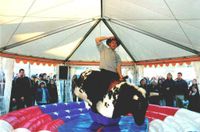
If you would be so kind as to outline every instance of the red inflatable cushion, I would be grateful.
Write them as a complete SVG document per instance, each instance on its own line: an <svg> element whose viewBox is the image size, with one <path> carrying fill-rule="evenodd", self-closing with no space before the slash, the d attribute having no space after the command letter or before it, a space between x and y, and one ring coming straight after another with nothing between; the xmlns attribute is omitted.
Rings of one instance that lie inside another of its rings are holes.
<svg viewBox="0 0 200 132"><path fill-rule="evenodd" d="M27 121L25 124L24 123L22 127L25 128L29 129L31 131L38 131L41 126L48 122L51 122L52 120L51 116L50 116L47 114L44 114L37 116L31 119L32 120L27 120Z"/></svg>
<svg viewBox="0 0 200 132"><path fill-rule="evenodd" d="M60 119L56 119L56 120L50 122L40 127L39 130L48 130L52 132L57 132L59 126L63 125L64 123L64 121Z"/></svg>

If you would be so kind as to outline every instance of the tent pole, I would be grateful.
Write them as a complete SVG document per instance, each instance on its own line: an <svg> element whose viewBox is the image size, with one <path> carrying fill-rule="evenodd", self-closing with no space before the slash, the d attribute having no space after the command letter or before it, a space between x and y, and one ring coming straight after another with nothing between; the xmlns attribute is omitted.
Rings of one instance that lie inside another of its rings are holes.
<svg viewBox="0 0 200 132"><path fill-rule="evenodd" d="M117 39L120 43L121 45L124 49L134 62L136 62L136 60L135 59L129 51L121 40L117 35L115 32L108 23L105 19L102 19L102 20L107 27L111 32Z"/></svg>
<svg viewBox="0 0 200 132"><path fill-rule="evenodd" d="M100 22L102 20L100 19L98 20L97 21L88 31L84 36L79 42L75 49L71 52L71 53L65 60L66 63L70 58L81 45L84 41L90 34Z"/></svg>
<svg viewBox="0 0 200 132"><path fill-rule="evenodd" d="M188 47L180 44L176 42L170 40L157 35L143 30L131 25L120 21L115 19L109 19L108 17L108 19L110 22L123 27L134 31L148 36L161 41L174 46L182 49L189 52L193 53L197 55L200 55L200 52L191 48Z"/></svg>
<svg viewBox="0 0 200 132"><path fill-rule="evenodd" d="M19 42L14 43L7 46L5 46L1 48L0 47L0 52L10 49L23 45L24 45L30 42L36 41L36 40L44 38L55 34L61 32L77 27L87 24L95 20L93 19L90 20L83 23L76 24L69 26L64 26L64 27L53 30L39 35L26 39Z"/></svg>
<svg viewBox="0 0 200 132"><path fill-rule="evenodd" d="M105 17L103 15L103 0L99 1L102 3L100 3L101 7L101 18Z"/></svg>

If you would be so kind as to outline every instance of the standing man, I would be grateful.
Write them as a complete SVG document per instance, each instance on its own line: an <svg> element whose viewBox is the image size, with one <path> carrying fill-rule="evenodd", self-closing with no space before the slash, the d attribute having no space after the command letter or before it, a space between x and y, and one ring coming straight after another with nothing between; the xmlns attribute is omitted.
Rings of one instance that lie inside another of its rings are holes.
<svg viewBox="0 0 200 132"><path fill-rule="evenodd" d="M111 36L111 37L102 36L95 39L97 47L100 53L100 69L102 73L104 78L107 83L108 87L110 84L110 83L116 80L118 80L122 81L123 79L123 77L121 73L121 61L120 56L116 53L115 49L120 45L118 41L117 41L115 37ZM107 46L102 43L104 42L101 42L105 40L106 40L106 42Z"/></svg>
<svg viewBox="0 0 200 132"><path fill-rule="evenodd" d="M11 100L11 104L15 103L17 107L17 109L25 108L26 107L32 106L33 98L33 91L32 86L31 79L29 79L29 78L25 76L25 72L24 69L20 69L19 72L18 77L14 78L13 82L12 83ZM12 108L9 109L12 110Z"/></svg>
<svg viewBox="0 0 200 132"><path fill-rule="evenodd" d="M186 81L182 79L182 73L180 72L178 72L176 82L175 88L176 100L176 106L181 108L184 107L183 102L184 99L185 101L188 97L188 85Z"/></svg>

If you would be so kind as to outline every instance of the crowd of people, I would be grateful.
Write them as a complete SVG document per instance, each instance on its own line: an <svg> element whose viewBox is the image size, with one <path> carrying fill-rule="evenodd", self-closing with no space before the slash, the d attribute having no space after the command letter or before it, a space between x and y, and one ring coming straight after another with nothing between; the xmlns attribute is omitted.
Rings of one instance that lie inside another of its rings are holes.
<svg viewBox="0 0 200 132"><path fill-rule="evenodd" d="M182 74L183 73L179 72L176 79L173 79L172 74L168 73L166 78L162 77L157 78L153 77L150 79L146 77L140 80L140 87L144 88L147 92L148 97L149 99L149 103L153 104L170 106L183 108L184 107L196 112L200 112L200 96L197 81L196 79L193 79L191 86L182 78ZM24 69L20 69L18 75L14 77L12 82L12 86L10 106L10 111L27 107L35 105L40 105L52 103L58 103L58 95L56 81L56 75L48 77L46 73L42 73L38 75L32 75L31 78L25 76L25 72ZM74 95L73 101L78 101ZM72 89L74 87L72 81Z"/></svg>
<svg viewBox="0 0 200 132"><path fill-rule="evenodd" d="M14 78L12 82L11 98L10 103L10 111L27 107L35 105L35 104L40 105L52 103L57 103L58 101L58 95L56 81L56 75L51 76L47 76L47 75L48 74L44 73L33 75L32 75L30 79L29 77L25 76L25 72L24 69L20 69L19 72Z"/></svg>
<svg viewBox="0 0 200 132"><path fill-rule="evenodd" d="M177 74L177 78L174 80L171 73L168 73L166 79L163 77L157 78L153 77L150 79L149 79L145 77L144 78L140 80L140 84L139 87L141 87L145 89L149 98L149 103L154 104L161 105L172 106L183 108L183 107L196 112L200 112L200 98L198 86L197 81L196 79L193 79L191 86L182 78L182 73L180 72L178 73Z"/></svg>

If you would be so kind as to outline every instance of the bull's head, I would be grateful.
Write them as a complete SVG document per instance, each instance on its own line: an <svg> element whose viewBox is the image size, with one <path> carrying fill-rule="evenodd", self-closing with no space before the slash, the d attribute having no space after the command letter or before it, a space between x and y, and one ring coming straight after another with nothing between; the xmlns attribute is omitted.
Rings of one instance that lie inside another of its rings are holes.
<svg viewBox="0 0 200 132"><path fill-rule="evenodd" d="M92 70L88 70L84 72L83 72L77 80L71 80L74 81L75 85L75 87L74 94L85 101L91 106L92 106L92 102L88 99L88 96L84 88L84 83L86 82L87 78L92 72Z"/></svg>

